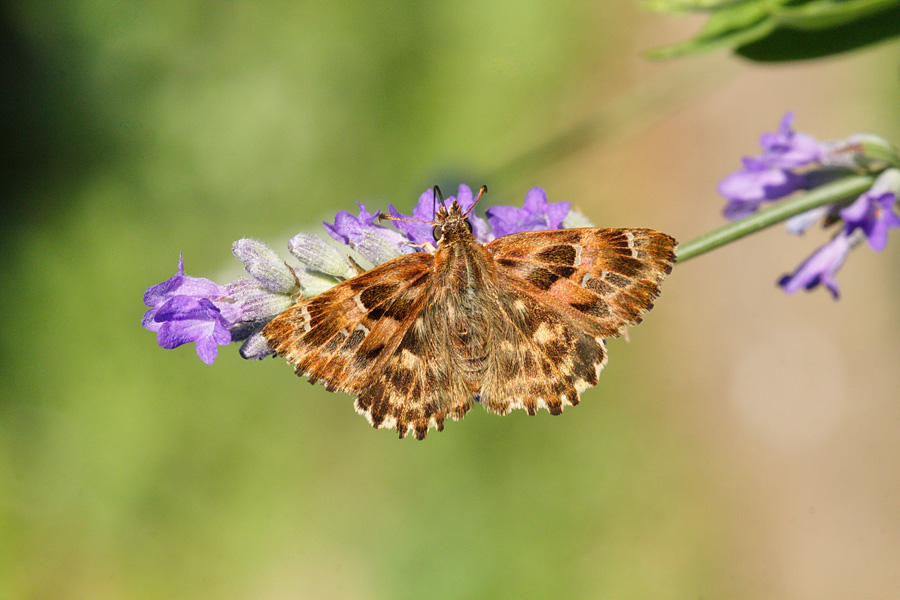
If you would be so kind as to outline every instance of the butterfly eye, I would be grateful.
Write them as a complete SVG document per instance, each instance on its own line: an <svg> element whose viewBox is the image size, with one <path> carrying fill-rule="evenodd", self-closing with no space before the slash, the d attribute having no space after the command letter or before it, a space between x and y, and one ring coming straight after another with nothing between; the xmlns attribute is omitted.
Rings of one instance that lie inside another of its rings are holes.
<svg viewBox="0 0 900 600"><path fill-rule="evenodd" d="M434 238L436 242L439 242L440 240L443 236L443 230L441 226L435 226L432 231L433 238Z"/></svg>
<svg viewBox="0 0 900 600"><path fill-rule="evenodd" d="M467 219L464 221L469 233L472 233L473 229L471 222Z"/></svg>

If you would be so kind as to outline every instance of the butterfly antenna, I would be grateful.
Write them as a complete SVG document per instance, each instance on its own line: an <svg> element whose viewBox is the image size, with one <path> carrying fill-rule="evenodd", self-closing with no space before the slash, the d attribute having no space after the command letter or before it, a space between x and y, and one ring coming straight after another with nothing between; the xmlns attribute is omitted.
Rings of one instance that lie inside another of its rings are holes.
<svg viewBox="0 0 900 600"><path fill-rule="evenodd" d="M433 199L434 203L433 208L433 216L437 217L436 216L436 207L438 200L446 211L446 207L445 200L439 187L436 184L433 188Z"/></svg>
<svg viewBox="0 0 900 600"><path fill-rule="evenodd" d="M474 208L476 204L477 204L484 194L486 194L488 190L486 185L482 185L474 202L464 214L463 216L467 216Z"/></svg>
<svg viewBox="0 0 900 600"><path fill-rule="evenodd" d="M377 220L381 221L382 220L397 221L408 222L429 223L430 224L435 222L432 220L423 220L398 217L392 215L379 212L377 216Z"/></svg>

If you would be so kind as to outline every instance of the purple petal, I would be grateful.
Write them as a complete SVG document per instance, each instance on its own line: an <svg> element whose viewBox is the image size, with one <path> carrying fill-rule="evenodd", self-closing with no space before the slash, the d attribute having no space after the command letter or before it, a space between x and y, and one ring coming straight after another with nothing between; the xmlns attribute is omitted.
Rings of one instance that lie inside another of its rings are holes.
<svg viewBox="0 0 900 600"><path fill-rule="evenodd" d="M769 167L789 169L820 161L825 151L825 145L819 142L809 135L795 132L792 128L794 117L793 113L789 112L783 116L777 132L763 134L760 138L760 144L764 150L758 159Z"/></svg>
<svg viewBox="0 0 900 600"><path fill-rule="evenodd" d="M155 316L158 311L158 307L153 307L146 311L142 319L142 327L151 331L156 332L159 330L160 324L155 320Z"/></svg>
<svg viewBox="0 0 900 600"><path fill-rule="evenodd" d="M157 306L173 295L182 295L212 297L217 297L225 294L224 288L207 279L191 277L184 275L183 262L183 255L179 257L178 270L170 279L147 289L144 295L144 303L148 306Z"/></svg>
<svg viewBox="0 0 900 600"><path fill-rule="evenodd" d="M154 320L158 322L204 319L205 320L218 318L220 311L209 299L186 296L174 296L158 307Z"/></svg>
<svg viewBox="0 0 900 600"><path fill-rule="evenodd" d="M727 204L723 210L723 216L730 220L738 220L757 212L760 202L754 201L749 202L743 201L732 201Z"/></svg>
<svg viewBox="0 0 900 600"><path fill-rule="evenodd" d="M460 184L455 198L462 210L464 212L470 209L474 203L474 197L471 188L464 184Z"/></svg>
<svg viewBox="0 0 900 600"><path fill-rule="evenodd" d="M409 241L416 244L434 243L432 232L432 222L435 217L436 204L434 202L434 192L432 188L420 195L411 215L406 215L397 210L393 205L389 203L389 214L396 217L429 222L394 221L393 225L406 236Z"/></svg>
<svg viewBox="0 0 900 600"><path fill-rule="evenodd" d="M900 227L900 219L893 211L893 206L897 200L896 195L891 191L878 192L873 188L863 194L851 205L840 211L840 215L850 232L860 228L865 235L868 243L873 250L880 251L886 246L888 229Z"/></svg>
<svg viewBox="0 0 900 600"><path fill-rule="evenodd" d="M212 364L217 356L219 345L228 345L231 341L230 333L225 329L217 325L210 336L202 338L196 342L196 350L199 358L206 364Z"/></svg>
<svg viewBox="0 0 900 600"><path fill-rule="evenodd" d="M843 230L827 244L816 251L792 274L783 276L778 283L786 293L791 294L801 289L810 290L821 284L829 290L836 301L839 296L839 288L834 276L843 264L851 247L850 239L845 229Z"/></svg>
<svg viewBox="0 0 900 600"><path fill-rule="evenodd" d="M183 276L176 282L175 277L163 283L148 289L144 297L145 304L155 307L173 297L221 297L227 292L224 288L206 279Z"/></svg>
<svg viewBox="0 0 900 600"><path fill-rule="evenodd" d="M820 220L831 210L831 206L822 206L809 210L794 216L785 221L785 225L789 232L799 235L803 233L810 227Z"/></svg>
<svg viewBox="0 0 900 600"><path fill-rule="evenodd" d="M407 245L408 239L399 233L381 226L374 223L376 215L369 213L360 202L360 215L356 217L345 211L340 211L336 214L334 224L323 223L326 230L334 239L348 245L374 264L379 265L402 254L416 251Z"/></svg>
<svg viewBox="0 0 900 600"><path fill-rule="evenodd" d="M162 324L157 336L158 344L165 349L171 349L187 343L195 342L199 343L208 338L224 345L231 342L231 333L217 320L186 320L184 321L169 321Z"/></svg>
<svg viewBox="0 0 900 600"><path fill-rule="evenodd" d="M327 222L322 222L327 233L335 240L344 244L348 244L350 239L350 234L359 231L360 226L357 218L348 212L342 210L335 214L334 225Z"/></svg>
<svg viewBox="0 0 900 600"><path fill-rule="evenodd" d="M750 202L762 203L762 201L779 199L801 188L803 183L803 178L790 172L779 169L769 168L765 169L747 169L730 174L719 183L718 190L719 194L731 201Z"/></svg>
<svg viewBox="0 0 900 600"><path fill-rule="evenodd" d="M486 213L494 235L498 237L516 232L555 229L559 229L570 210L571 205L567 202L548 204L544 190L536 186L527 192L522 209L509 206L494 206L488 209Z"/></svg>
<svg viewBox="0 0 900 600"><path fill-rule="evenodd" d="M840 211L840 215L843 220L848 223L856 223L865 220L871 211L871 200L868 193L863 193L848 207Z"/></svg>

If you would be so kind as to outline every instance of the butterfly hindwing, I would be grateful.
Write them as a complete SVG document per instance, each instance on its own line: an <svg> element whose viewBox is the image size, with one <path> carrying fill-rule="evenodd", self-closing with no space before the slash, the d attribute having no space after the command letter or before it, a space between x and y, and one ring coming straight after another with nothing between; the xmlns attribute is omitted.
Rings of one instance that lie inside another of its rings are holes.
<svg viewBox="0 0 900 600"><path fill-rule="evenodd" d="M450 346L444 342L448 336L447 329L446 308L434 299L435 289L427 288L422 290L422 309L410 318L399 342L376 367L377 372L366 388L362 390L355 404L356 410L365 416L373 426L380 428L395 428L401 438L412 432L418 440L424 439L430 427L442 430L447 416L457 421L471 408L473 395L458 366L458 357L452 356Z"/></svg>
<svg viewBox="0 0 900 600"><path fill-rule="evenodd" d="M597 384L600 371L606 363L606 352L600 328L589 320L573 318L550 303L544 302L515 281L507 281L497 300L504 317L498 321L501 325L493 330L492 351L481 387L481 399L487 409L502 415L513 409L523 409L533 416L539 408L545 408L553 414L560 414L565 406L578 404L580 393L586 388Z"/></svg>

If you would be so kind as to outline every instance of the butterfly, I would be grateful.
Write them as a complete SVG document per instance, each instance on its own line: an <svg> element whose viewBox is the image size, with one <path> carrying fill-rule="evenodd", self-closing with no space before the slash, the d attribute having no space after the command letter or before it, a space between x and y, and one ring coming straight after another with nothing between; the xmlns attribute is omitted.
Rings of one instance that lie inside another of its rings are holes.
<svg viewBox="0 0 900 600"><path fill-rule="evenodd" d="M302 299L268 323L262 332L272 350L294 365L296 373L325 384L328 391L343 391L356 396L355 409L376 428L396 428L401 439L410 433L422 441L431 427L441 431L447 418L460 420L478 400L487 410L502 415L519 408L533 416L541 407L558 416L566 405L578 405L580 393L595 384L607 360L604 338L619 336L627 326L638 323L651 307L675 261L676 241L669 235L652 230L588 228L512 233L483 244L474 237L467 212L454 200L449 207L439 204L433 223L434 251L405 254L351 278L310 299Z"/></svg>

